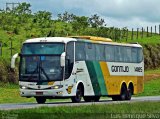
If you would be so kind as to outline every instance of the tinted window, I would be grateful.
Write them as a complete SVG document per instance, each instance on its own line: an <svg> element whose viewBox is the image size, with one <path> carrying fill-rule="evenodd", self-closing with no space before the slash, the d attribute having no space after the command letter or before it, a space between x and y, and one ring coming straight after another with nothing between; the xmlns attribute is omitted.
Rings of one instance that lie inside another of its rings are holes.
<svg viewBox="0 0 160 119"><path fill-rule="evenodd" d="M95 44L90 43L86 43L85 45L86 55L86 60L95 60L96 59L95 56L96 51L95 48ZM81 48L81 50L82 50L82 49Z"/></svg>
<svg viewBox="0 0 160 119"><path fill-rule="evenodd" d="M109 61L113 62L114 60L114 46L110 45L105 45L105 57L106 61Z"/></svg>
<svg viewBox="0 0 160 119"><path fill-rule="evenodd" d="M143 53L142 48L138 48L137 51L138 59L138 63L142 61L143 59Z"/></svg>
<svg viewBox="0 0 160 119"><path fill-rule="evenodd" d="M76 42L75 51L75 60L78 61L82 61L86 59L85 56L86 56L85 51L86 50L85 47L85 43L81 42Z"/></svg>
<svg viewBox="0 0 160 119"><path fill-rule="evenodd" d="M123 62L124 60L124 48L120 46L115 46L115 62Z"/></svg>
<svg viewBox="0 0 160 119"><path fill-rule="evenodd" d="M105 61L105 45L96 44L95 47L96 45L96 60L101 61Z"/></svg>
<svg viewBox="0 0 160 119"><path fill-rule="evenodd" d="M51 81L62 80L63 74L63 69L60 65L60 56L23 56L21 57L20 68L20 80L31 81Z"/></svg>
<svg viewBox="0 0 160 119"><path fill-rule="evenodd" d="M64 51L64 44L60 43L26 43L25 45L24 43L22 50L22 54L38 54L36 55L41 54L52 54L59 55L63 53Z"/></svg>
<svg viewBox="0 0 160 119"><path fill-rule="evenodd" d="M66 53L68 58L69 58L70 62L73 63L74 61L74 42L69 42L67 45Z"/></svg>
<svg viewBox="0 0 160 119"><path fill-rule="evenodd" d="M70 42L67 44L66 55L67 53L66 57L67 55L66 59L67 57L65 64L66 62L65 71L65 79L68 79L71 74L73 68L74 60L74 42Z"/></svg>
<svg viewBox="0 0 160 119"><path fill-rule="evenodd" d="M138 62L137 58L138 60L137 53L137 48L132 48L132 54L131 52L132 56L132 61L133 63L137 63Z"/></svg>
<svg viewBox="0 0 160 119"><path fill-rule="evenodd" d="M132 56L131 47L125 47L125 50L124 61L127 62L131 63L132 61Z"/></svg>

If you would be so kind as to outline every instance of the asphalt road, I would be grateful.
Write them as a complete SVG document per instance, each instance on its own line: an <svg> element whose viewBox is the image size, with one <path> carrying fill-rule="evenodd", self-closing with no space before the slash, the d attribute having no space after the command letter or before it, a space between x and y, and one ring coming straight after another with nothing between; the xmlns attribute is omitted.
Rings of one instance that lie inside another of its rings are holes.
<svg viewBox="0 0 160 119"><path fill-rule="evenodd" d="M155 101L160 101L160 96L148 96L144 97L134 97L129 101L113 101L110 99L109 98L105 100L100 100L100 102L86 102L82 101L81 103L77 103L65 102L59 102L47 103L43 104L31 103L24 103L8 104L0 104L0 110L7 110L22 109L35 108L44 106L49 107L65 106L74 106L89 105L95 104L97 105L112 104L127 103L137 102L152 101L152 102Z"/></svg>

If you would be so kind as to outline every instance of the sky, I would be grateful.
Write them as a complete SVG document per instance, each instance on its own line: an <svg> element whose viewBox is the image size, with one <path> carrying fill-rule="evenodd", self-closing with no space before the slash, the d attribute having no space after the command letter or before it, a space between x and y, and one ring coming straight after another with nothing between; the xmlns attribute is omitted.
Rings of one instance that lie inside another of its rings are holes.
<svg viewBox="0 0 160 119"><path fill-rule="evenodd" d="M111 27L111 26L123 28L124 27L128 27L129 29L134 28L139 28L143 27L145 28L148 26L152 26L159 25L160 23L160 0L0 0L0 9L5 9L5 3L8 2L26 2L31 4L31 9L33 12L46 10L52 13L53 19L57 19L57 14L66 12L72 13L79 16L86 16L90 17L92 15L97 14L102 18L104 19L107 26Z"/></svg>

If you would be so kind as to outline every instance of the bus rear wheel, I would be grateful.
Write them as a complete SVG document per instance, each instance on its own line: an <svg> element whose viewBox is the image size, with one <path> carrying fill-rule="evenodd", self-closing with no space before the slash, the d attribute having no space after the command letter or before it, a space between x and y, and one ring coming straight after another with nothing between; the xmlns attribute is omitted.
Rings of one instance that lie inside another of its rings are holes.
<svg viewBox="0 0 160 119"><path fill-rule="evenodd" d="M75 103L79 103L81 100L83 94L81 86L78 86L76 93L76 96L71 97L72 102Z"/></svg>
<svg viewBox="0 0 160 119"><path fill-rule="evenodd" d="M127 90L126 100L131 100L132 94L133 94L133 90L130 86Z"/></svg>
<svg viewBox="0 0 160 119"><path fill-rule="evenodd" d="M46 102L46 98L42 97L36 97L36 100L38 104L44 104Z"/></svg>
<svg viewBox="0 0 160 119"><path fill-rule="evenodd" d="M127 94L127 87L124 85L122 85L121 90L119 97L120 102L121 101L126 100Z"/></svg>

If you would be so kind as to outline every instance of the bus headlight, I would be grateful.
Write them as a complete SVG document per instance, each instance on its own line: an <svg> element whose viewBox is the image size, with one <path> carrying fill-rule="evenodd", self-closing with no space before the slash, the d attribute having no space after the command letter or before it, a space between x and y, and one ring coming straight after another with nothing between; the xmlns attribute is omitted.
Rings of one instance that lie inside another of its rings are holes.
<svg viewBox="0 0 160 119"><path fill-rule="evenodd" d="M63 87L63 85L55 85L57 86L53 86L50 88L54 89L58 89Z"/></svg>
<svg viewBox="0 0 160 119"><path fill-rule="evenodd" d="M21 86L20 84L20 88L23 89L29 89L25 86Z"/></svg>

